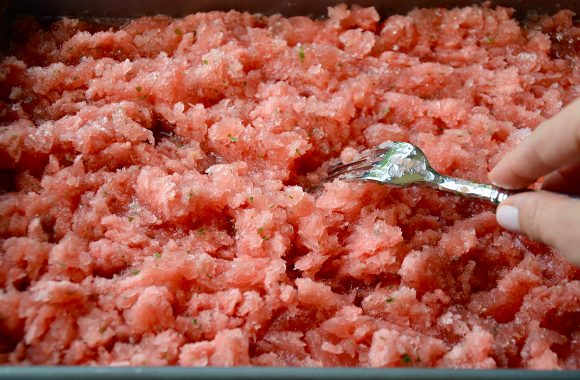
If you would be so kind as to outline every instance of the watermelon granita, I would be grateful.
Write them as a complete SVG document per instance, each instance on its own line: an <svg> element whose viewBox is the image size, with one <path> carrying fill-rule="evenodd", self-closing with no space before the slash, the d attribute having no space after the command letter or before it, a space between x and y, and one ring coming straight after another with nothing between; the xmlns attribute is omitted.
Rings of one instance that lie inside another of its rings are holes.
<svg viewBox="0 0 580 380"><path fill-rule="evenodd" d="M239 366L323 366L517 368L576 369L580 367L580 272L549 248L499 228L490 205L422 188L392 189L373 184L333 181L315 195L305 190L323 180L333 159L353 160L361 150L388 140L410 141L422 148L435 168L445 174L482 181L499 159L537 126L580 94L580 30L569 11L517 21L510 9L489 6L454 9L419 9L382 20L374 8L330 7L327 18L267 16L235 12L200 13L181 18L149 17L112 27L65 18L48 26L27 18L14 24L12 46L0 65L0 160L2 193L0 203L0 364Z"/></svg>

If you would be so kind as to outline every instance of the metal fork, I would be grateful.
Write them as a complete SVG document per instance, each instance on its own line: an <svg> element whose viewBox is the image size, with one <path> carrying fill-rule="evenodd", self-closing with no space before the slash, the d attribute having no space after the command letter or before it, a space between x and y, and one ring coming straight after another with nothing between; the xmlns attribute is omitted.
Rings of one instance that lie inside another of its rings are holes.
<svg viewBox="0 0 580 380"><path fill-rule="evenodd" d="M496 205L504 201L507 197L520 191L514 191L501 188L495 186L442 175L432 168L422 150L413 144L402 142L395 142L387 141L372 149L365 151L358 160L347 164L342 163L332 166L329 171L329 176L324 182L336 179L349 180L357 180L377 182L381 184L399 187L407 187L413 185L425 186L452 193L460 196L484 200Z"/></svg>

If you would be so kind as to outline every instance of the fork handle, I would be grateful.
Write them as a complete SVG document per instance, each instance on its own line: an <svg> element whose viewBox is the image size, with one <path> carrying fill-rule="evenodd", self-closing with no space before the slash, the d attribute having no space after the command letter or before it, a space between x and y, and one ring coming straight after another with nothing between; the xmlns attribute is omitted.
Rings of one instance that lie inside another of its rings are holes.
<svg viewBox="0 0 580 380"><path fill-rule="evenodd" d="M429 183L439 190L450 192L460 196L484 200L496 205L498 205L511 195L532 190L527 189L521 190L510 190L498 187L493 185L480 183L472 181L442 175L438 175Z"/></svg>

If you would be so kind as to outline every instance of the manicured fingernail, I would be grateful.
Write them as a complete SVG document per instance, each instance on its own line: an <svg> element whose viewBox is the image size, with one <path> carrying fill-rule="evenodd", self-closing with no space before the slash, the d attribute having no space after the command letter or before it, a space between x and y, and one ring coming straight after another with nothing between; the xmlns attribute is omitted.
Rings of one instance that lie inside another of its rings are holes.
<svg viewBox="0 0 580 380"><path fill-rule="evenodd" d="M496 186L501 188L508 189L514 189L511 185L503 183L493 180L491 180L491 183Z"/></svg>
<svg viewBox="0 0 580 380"><path fill-rule="evenodd" d="M520 232L519 212L517 208L509 205L504 205L506 206L501 206L497 209L496 214L496 218L498 223L504 228L511 231L516 232Z"/></svg>

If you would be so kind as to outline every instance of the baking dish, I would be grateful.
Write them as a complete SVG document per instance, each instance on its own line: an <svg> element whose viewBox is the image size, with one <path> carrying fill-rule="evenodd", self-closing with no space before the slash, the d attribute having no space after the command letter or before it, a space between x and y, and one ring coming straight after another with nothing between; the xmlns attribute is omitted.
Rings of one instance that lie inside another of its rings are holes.
<svg viewBox="0 0 580 380"><path fill-rule="evenodd" d="M324 14L327 6L339 3L355 3L365 6L374 5L381 15L404 13L415 7L449 7L481 3L482 1L455 0L451 1L437 0L419 0L409 1L387 0L333 1L329 0L319 1L296 0L281 2L253 0L236 1L232 0L216 1L204 0L192 1L180 0L144 0L140 1L132 0L121 2L111 0L93 1L71 0L42 1L40 0L0 1L0 26L4 46L10 38L8 31L11 20L22 15L31 15L44 19L52 19L64 16L88 18L97 18L114 22L116 20L154 14L165 14L176 16L199 11L222 10L233 9L267 14L281 13L287 16L296 15L309 15L318 16ZM107 368L85 367L1 367L0 377L4 379L47 379L98 378L107 377L112 379L123 378L165 378L170 379L193 378L263 378L272 379L291 378L295 379L310 378L334 379L349 378L416 379L486 379L497 378L530 379L537 378L570 379L580 377L579 372L566 371L484 370L414 369L373 369L337 368L319 369L297 368L205 368L198 369L184 368ZM506 0L493 3L517 8L517 17L524 17L528 12L552 13L558 9L565 8L580 12L580 1L564 0L559 2L534 0Z"/></svg>

